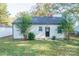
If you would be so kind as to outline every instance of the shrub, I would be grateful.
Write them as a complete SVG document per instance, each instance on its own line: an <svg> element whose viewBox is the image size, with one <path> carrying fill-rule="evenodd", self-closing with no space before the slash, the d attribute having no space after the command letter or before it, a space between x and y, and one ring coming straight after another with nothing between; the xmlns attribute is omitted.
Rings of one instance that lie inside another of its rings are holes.
<svg viewBox="0 0 79 59"><path fill-rule="evenodd" d="M34 32L33 34L31 31L28 35L28 40L34 40L35 38Z"/></svg>
<svg viewBox="0 0 79 59"><path fill-rule="evenodd" d="M52 36L52 40L56 40L56 36Z"/></svg>

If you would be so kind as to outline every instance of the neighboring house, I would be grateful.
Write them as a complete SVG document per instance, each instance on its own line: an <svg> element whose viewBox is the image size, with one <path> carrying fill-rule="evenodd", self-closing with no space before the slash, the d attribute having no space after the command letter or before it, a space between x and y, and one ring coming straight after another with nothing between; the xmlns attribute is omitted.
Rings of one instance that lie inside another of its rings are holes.
<svg viewBox="0 0 79 59"><path fill-rule="evenodd" d="M79 35L79 25L75 27L74 31L76 35Z"/></svg>
<svg viewBox="0 0 79 59"><path fill-rule="evenodd" d="M74 28L74 32L77 36L78 33L79 36L79 21L77 20L75 22L74 20L75 23Z"/></svg>
<svg viewBox="0 0 79 59"><path fill-rule="evenodd" d="M35 34L35 37L36 39L41 38L39 39L44 38L44 39L47 38L51 38L55 36L57 39L62 38L64 38L64 32L61 31L63 30L59 28L61 21L61 17L57 17L47 16L43 16L37 17L38 16L32 18L32 23L31 21L32 26L30 27L29 32L31 32ZM15 24L19 22L17 20L13 22L13 38L15 39L19 39L23 38L23 36L20 31L16 26L17 25Z"/></svg>
<svg viewBox="0 0 79 59"><path fill-rule="evenodd" d="M2 24L0 24L0 37L2 37L11 36L12 34L12 27Z"/></svg>

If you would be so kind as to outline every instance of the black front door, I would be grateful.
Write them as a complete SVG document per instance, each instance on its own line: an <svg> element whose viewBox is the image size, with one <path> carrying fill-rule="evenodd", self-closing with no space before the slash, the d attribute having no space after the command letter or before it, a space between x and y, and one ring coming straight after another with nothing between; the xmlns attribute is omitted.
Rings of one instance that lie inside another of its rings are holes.
<svg viewBox="0 0 79 59"><path fill-rule="evenodd" d="M45 27L45 35L46 37L50 37L50 27Z"/></svg>
<svg viewBox="0 0 79 59"><path fill-rule="evenodd" d="M46 31L46 37L49 37L50 36L48 31L47 33Z"/></svg>

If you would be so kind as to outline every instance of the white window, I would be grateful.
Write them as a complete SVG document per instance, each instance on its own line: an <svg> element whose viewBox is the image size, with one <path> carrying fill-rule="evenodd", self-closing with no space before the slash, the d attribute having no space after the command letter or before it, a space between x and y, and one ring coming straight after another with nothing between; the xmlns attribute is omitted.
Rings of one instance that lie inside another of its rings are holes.
<svg viewBox="0 0 79 59"><path fill-rule="evenodd" d="M40 25L39 30L40 31L42 31L42 27Z"/></svg>

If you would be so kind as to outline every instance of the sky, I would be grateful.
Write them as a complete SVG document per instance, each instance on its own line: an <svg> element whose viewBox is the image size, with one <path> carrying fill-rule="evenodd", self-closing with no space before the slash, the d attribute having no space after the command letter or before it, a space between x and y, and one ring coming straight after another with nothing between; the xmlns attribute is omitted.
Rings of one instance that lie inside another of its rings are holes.
<svg viewBox="0 0 79 59"><path fill-rule="evenodd" d="M32 11L33 7L33 5L34 7L36 3L7 3L7 9L9 12L11 17L15 17L16 14L23 11L28 11L28 12ZM60 15L54 15L57 16L62 16Z"/></svg>
<svg viewBox="0 0 79 59"><path fill-rule="evenodd" d="M34 3L7 3L7 10L9 11L10 15L10 16L14 16L19 12L23 11L27 11L30 12L32 7L36 4Z"/></svg>

